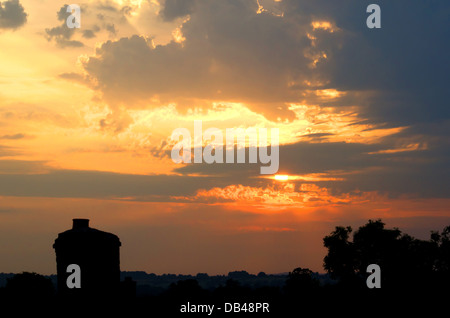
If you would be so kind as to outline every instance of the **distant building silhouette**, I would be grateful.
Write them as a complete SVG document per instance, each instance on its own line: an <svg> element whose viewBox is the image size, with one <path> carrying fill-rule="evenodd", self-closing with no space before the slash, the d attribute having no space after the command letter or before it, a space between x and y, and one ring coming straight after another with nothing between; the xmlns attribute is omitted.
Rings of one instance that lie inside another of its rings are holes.
<svg viewBox="0 0 450 318"><path fill-rule="evenodd" d="M73 228L59 234L55 241L53 247L56 253L57 269L57 280L58 294L64 296L96 296L94 297L114 295L119 292L120 276L120 257L119 250L121 243L118 237L113 234L90 228L88 219L73 219ZM67 267L71 264L77 264L81 270L81 288L68 288L66 283L67 279L71 273L67 273Z"/></svg>

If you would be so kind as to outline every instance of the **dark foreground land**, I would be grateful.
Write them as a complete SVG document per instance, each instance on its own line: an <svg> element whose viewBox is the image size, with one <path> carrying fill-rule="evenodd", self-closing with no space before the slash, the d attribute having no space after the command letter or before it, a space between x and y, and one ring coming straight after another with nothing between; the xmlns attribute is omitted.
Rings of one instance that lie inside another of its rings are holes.
<svg viewBox="0 0 450 318"><path fill-rule="evenodd" d="M288 276L283 287L269 286L252 287L244 286L236 280L229 280L223 285L211 290L202 288L196 279L181 280L172 284L160 294L138 296L119 294L106 297L100 294L83 297L62 298L50 289L35 289L29 293L19 292L11 292L8 287L1 289L0 304L3 310L11 309L16 313L27 312L39 313L43 312L48 316L61 316L102 317L119 314L128 317L214 316L230 316L301 317L313 315L321 317L327 315L352 316L390 316L395 314L401 317L425 309L429 311L444 307L448 301L448 281L433 282L392 287L386 287L382 285L380 289L369 289L363 280L356 281L352 284L339 283L322 285L304 269L297 269ZM211 313L205 307L215 306Z"/></svg>
<svg viewBox="0 0 450 318"><path fill-rule="evenodd" d="M396 229L386 229L382 221L370 221L352 234L351 227L338 227L323 240L328 253L324 259L324 268L328 274L321 275L300 267L287 274L269 275L262 273L251 275L246 272L231 272L226 276L190 275L157 275L140 272L122 272L121 288L111 293L98 292L65 297L57 293L55 286L56 276L47 277L33 273L9 274L0 274L0 303L2 310L43 312L49 316L63 316L104 317L108 315L131 317L207 316L229 316L233 315L277 317L342 316L376 316L403 317L420 312L428 317L439 311L448 312L447 304L450 297L450 227L446 227L442 232L431 232L430 240L418 240ZM369 288L366 281L374 282L367 270L369 264L376 264L380 266L379 288Z"/></svg>

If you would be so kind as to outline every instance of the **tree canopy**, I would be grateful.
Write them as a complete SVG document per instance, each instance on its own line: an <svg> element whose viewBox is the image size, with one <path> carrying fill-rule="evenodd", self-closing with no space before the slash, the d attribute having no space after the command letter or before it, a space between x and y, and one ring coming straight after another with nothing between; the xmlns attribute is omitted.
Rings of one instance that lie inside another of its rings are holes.
<svg viewBox="0 0 450 318"><path fill-rule="evenodd" d="M404 287L435 284L441 281L448 281L450 270L450 226L445 227L442 233L432 231L429 240L420 240L401 232L398 228L390 229L385 228L385 224L380 220L370 220L353 233L352 241L350 236L353 231L350 226L345 227L339 226L322 240L328 252L324 259L324 268L332 278L336 279L342 284L365 284L367 265L376 264L380 266L382 272L381 279L385 287Z"/></svg>

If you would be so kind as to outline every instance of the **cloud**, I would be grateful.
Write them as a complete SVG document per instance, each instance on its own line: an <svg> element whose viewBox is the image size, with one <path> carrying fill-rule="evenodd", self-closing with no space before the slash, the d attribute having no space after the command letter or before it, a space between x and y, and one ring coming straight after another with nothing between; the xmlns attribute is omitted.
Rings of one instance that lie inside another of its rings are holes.
<svg viewBox="0 0 450 318"><path fill-rule="evenodd" d="M11 147L0 145L0 157L4 157L13 156L18 154L18 151Z"/></svg>
<svg viewBox="0 0 450 318"><path fill-rule="evenodd" d="M343 4L326 1L298 1L288 0L275 3L261 2L268 7L258 14L258 1L204 1L198 0L188 1L166 0L159 14L166 20L180 19L181 26L176 31L177 38L165 45L154 45L151 34L136 35L104 43L84 64L85 71L98 82L97 89L103 93L103 97L113 108L119 103L129 108L154 107L175 103L180 110L191 108L209 108L213 101L240 102L271 120L295 118L289 107L290 103L318 104L322 106L357 106L360 118L376 123L386 123L392 127L435 121L450 117L446 93L447 75L450 71L445 52L449 50L449 29L444 27L450 4L444 1L430 5L419 3L412 5L406 1L382 1L382 29L373 30L366 27L366 9L370 1L351 0ZM335 90L343 94L334 98L319 98L318 93L326 90Z"/></svg>
<svg viewBox="0 0 450 318"><path fill-rule="evenodd" d="M95 36L95 34L93 30L87 29L88 30L83 30L83 37L88 39L96 37Z"/></svg>
<svg viewBox="0 0 450 318"><path fill-rule="evenodd" d="M49 124L67 128L68 127L75 127L80 123L72 117L65 114L60 111L54 111L48 108L36 103L17 102L18 103L14 103L6 104L0 108L0 118L7 120L8 122L33 121L38 122L42 124Z"/></svg>
<svg viewBox="0 0 450 318"><path fill-rule="evenodd" d="M411 136L411 132L405 131L396 135L385 137L376 143L319 142L303 141L286 145L281 145L279 151L280 161L278 174L301 176L313 174L325 174L330 177L312 182L328 189L334 195L357 191L386 193L394 197L405 195L424 197L450 197L450 170L447 165L450 160L450 149L447 137L435 138L433 142L422 136ZM185 175L201 175L213 178L229 180L229 184L242 184L254 187L258 185L257 178L260 164L203 164L188 164L175 169L175 172ZM305 183L305 178L298 178L294 183L298 184ZM408 147L412 139L418 142L418 146Z"/></svg>
<svg viewBox="0 0 450 318"><path fill-rule="evenodd" d="M192 13L193 8L195 4L195 0L167 0L164 2L164 6L161 12L161 16L166 20L170 21L175 19L176 18L182 17Z"/></svg>
<svg viewBox="0 0 450 318"><path fill-rule="evenodd" d="M206 110L215 102L225 101L241 103L272 120L297 118L300 127L304 118L315 123L311 133L295 135L302 141L280 146L280 172L297 175L313 173L330 173L344 181L320 181L331 191L386 191L396 195L404 193L431 196L448 196L448 154L449 119L446 83L449 71L447 60L449 29L443 27L449 8L447 2L411 5L405 1L392 2L382 1L382 29L370 30L365 25L367 1L352 0L341 3L326 1L284 1L268 4L264 11L259 9L257 1L176 1L166 0L159 14L167 21L180 21L174 41L159 45L152 34L140 34L109 40L97 47L95 53L82 61L83 73L63 73L60 77L86 84L100 92L112 111L97 121L102 130L123 131L133 122L132 111L137 108L154 108L174 103L179 110L198 109ZM259 174L259 165L211 165L193 164L177 168L175 172L184 175L219 176L225 185L264 186L249 178ZM334 112L352 108L354 122L347 125L338 117L317 115L311 120L306 110L303 117L296 107L326 109L331 106ZM389 137L361 140L360 135L371 132L352 129L352 125L400 129ZM167 158L167 143L152 145L151 155ZM96 21L109 37L106 27L111 21L101 21L97 15ZM332 126L337 129L320 129L320 124ZM346 142L329 142L337 137ZM116 11L104 7L104 13ZM422 23L415 23L420 15ZM259 1L265 6L268 1Z"/></svg>
<svg viewBox="0 0 450 318"><path fill-rule="evenodd" d="M327 188L317 186L316 184L306 183L297 184L290 182L282 182L260 187L244 186L240 184L236 185L231 185L221 188L215 187L211 189L207 190L202 189L198 190L195 196L176 198L189 202L203 203L232 202L237 202L242 205L262 205L284 207L282 206L313 207L335 205L345 205L358 203L372 199L380 200L384 199L375 192L358 193L342 193L338 195L332 195Z"/></svg>
<svg viewBox="0 0 450 318"><path fill-rule="evenodd" d="M125 10L117 4L110 2L105 4L87 3L81 5L82 19L82 29L72 28L68 28L66 24L66 20L70 14L66 12L67 5L62 6L56 14L58 21L62 21L60 25L45 29L45 35L49 41L55 41L58 46L62 48L71 47L83 47L88 43L94 45L94 42L89 42L89 40L94 40L105 31L110 38L115 37L118 33L118 24L126 30L130 29L131 27L126 18L126 17L133 8Z"/></svg>
<svg viewBox="0 0 450 318"><path fill-rule="evenodd" d="M38 168L39 163L22 161L15 162L9 160L0 162L4 167L15 167L23 172L1 174L0 195L23 196L60 197L101 198L142 198L149 201L168 201L172 195L190 196L194 195L197 188L210 188L214 182L211 178L162 175L135 175L93 171L61 170L56 170L41 165L42 169L47 169L48 173L31 174L27 173Z"/></svg>
<svg viewBox="0 0 450 318"><path fill-rule="evenodd" d="M110 23L107 23L105 26L106 30L112 35L116 35L117 33L117 31L114 24Z"/></svg>
<svg viewBox="0 0 450 318"><path fill-rule="evenodd" d="M46 34L48 41L54 40L60 48L73 47L82 47L85 45L81 41L75 40L71 40L75 33L76 28L69 28L66 24L66 20L69 14L67 12L67 5L63 5L57 13L57 17L59 21L62 21L62 24L56 27L49 28L45 29Z"/></svg>
<svg viewBox="0 0 450 318"><path fill-rule="evenodd" d="M26 174L45 173L49 171L49 169L46 165L46 161L38 161L16 160L8 160L4 159L0 161L0 174L4 175L7 174Z"/></svg>
<svg viewBox="0 0 450 318"><path fill-rule="evenodd" d="M24 25L27 21L27 14L24 9L22 5L20 4L19 0L9 0L0 2L0 29L12 29L14 30Z"/></svg>
<svg viewBox="0 0 450 318"><path fill-rule="evenodd" d="M86 85L91 85L91 83L87 77L85 75L77 73L71 72L67 73L62 73L58 75L58 77L69 81L80 83Z"/></svg>
<svg viewBox="0 0 450 318"><path fill-rule="evenodd" d="M437 124L428 127L429 134L436 135L432 140L426 135L416 133L414 129L408 128L368 143L359 142L332 142L322 139L308 139L289 144L280 145L279 154L280 163L278 174L293 176L289 181L295 187L289 191L274 187L279 182L260 175L260 164L181 164L173 170L174 175L134 175L94 171L61 170L44 167L41 170L46 172L38 175L29 175L30 171L39 170L35 163L3 161L2 187L0 185L0 195L66 197L121 198L128 200L194 202L198 200L206 202L227 201L233 200L233 193L273 202L285 195L287 201L302 202L304 195L298 194L303 184L317 185L325 197L334 197L329 202L340 202L341 198L346 198L346 194L376 192L395 197L405 196L450 198L450 170L448 166L450 159L450 150L448 138L448 129ZM152 143L148 145L148 153L167 161L171 150L171 143L164 139L160 144ZM14 156L18 150L2 146L0 150L0 156ZM106 130L117 118L108 117L101 123ZM10 139L16 135L3 135ZM314 174L321 178L311 178ZM311 193L307 197L314 197Z"/></svg>
<svg viewBox="0 0 450 318"><path fill-rule="evenodd" d="M450 198L450 171L448 164L450 157L449 147L441 147L440 140L409 151L382 151L386 149L404 149L402 145L397 143L401 136L394 138L389 136L374 144L336 142L322 142L318 143L302 142L280 146L280 169L278 173L293 176L288 182L278 181L259 175L260 164L188 164L175 169L176 175L135 175L93 171L63 170L54 169L44 166L38 169L37 163L21 161L19 162L7 161L0 162L0 167L6 167L1 177L4 182L0 185L0 195L58 197L114 198L128 200L168 202L172 201L191 202L228 202L250 197L255 204L263 202L277 204L300 204L316 201L338 204L369 199L362 194L378 193L392 197L412 196L419 197ZM164 141L160 146L150 150L159 154L167 153ZM7 156L14 149L2 147L0 152ZM45 173L29 175L29 171L43 170Z"/></svg>
<svg viewBox="0 0 450 318"><path fill-rule="evenodd" d="M26 138L26 136L25 135L21 133L17 133L17 134L10 135L6 135L0 136L0 139L3 139L14 140Z"/></svg>
<svg viewBox="0 0 450 318"><path fill-rule="evenodd" d="M104 99L112 105L125 104L129 107L156 107L175 102L180 110L199 107L206 108L211 107L211 101L242 102L252 109L275 121L278 117L293 119L295 114L289 109L289 103L301 102L306 89L310 89L304 81L314 79L315 71L310 66L316 54L324 54L338 45L340 35L338 31L331 35L326 31L313 29L310 18L300 19L294 18L288 19L266 12L257 15L258 6L256 1L216 1L200 2L194 1L189 6L190 14L179 30L180 38L186 39L155 46L150 36L138 35L104 43L84 64L85 71L98 82L98 88L103 94ZM182 2L176 3L168 1L162 12L170 17L185 13L184 9L176 13ZM326 48L323 43L312 44L308 36L309 31L319 37L326 37L329 43Z"/></svg>
<svg viewBox="0 0 450 318"><path fill-rule="evenodd" d="M301 174L319 173L337 170L354 170L372 166L378 164L373 156L367 153L379 150L384 146L377 144L351 143L341 142L326 142L320 143L299 142L291 144L279 146L279 159L280 165L278 173L282 174L286 173ZM186 174L218 175L223 176L233 174L248 177L258 175L260 164L251 164L247 163L230 165L228 164L189 164L176 169L175 172ZM246 156L248 159L248 149Z"/></svg>
<svg viewBox="0 0 450 318"><path fill-rule="evenodd" d="M321 72L327 72L328 86L345 91L350 90L364 92L371 91L372 95L366 98L362 108L362 116L378 122L387 122L393 125L401 125L437 121L450 118L446 85L450 68L445 52L450 51L450 43L444 39L450 38L450 29L446 27L450 8L450 3L444 1L431 3L403 1L379 1L382 13L382 28L376 30L365 28L366 8L372 1L348 1L344 3L321 0L312 2L306 1L285 0L279 3L286 15L310 15L322 19L331 19L347 36L340 50L336 50L329 62L318 67Z"/></svg>

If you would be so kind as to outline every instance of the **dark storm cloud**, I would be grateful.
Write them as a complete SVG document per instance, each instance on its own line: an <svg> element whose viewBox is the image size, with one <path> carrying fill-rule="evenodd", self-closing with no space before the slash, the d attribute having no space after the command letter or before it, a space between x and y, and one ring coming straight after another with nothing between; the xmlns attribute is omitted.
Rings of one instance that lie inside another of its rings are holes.
<svg viewBox="0 0 450 318"><path fill-rule="evenodd" d="M376 95L367 102L364 115L378 121L395 123L400 125L439 120L450 117L450 111L447 91L449 82L450 66L447 53L450 49L448 19L450 12L450 2L444 1L377 1L381 9L381 29L367 29L365 20L368 15L365 10L372 1L301 1L285 0L280 3L287 16L294 14L308 15L334 20L337 26L349 34L342 48L336 51L330 64L321 66L329 75L330 82L328 86L343 90L377 91Z"/></svg>
<svg viewBox="0 0 450 318"><path fill-rule="evenodd" d="M427 145L426 149L393 153L357 154L341 161L343 157L334 151L329 152L334 162L321 162L320 157L317 162L311 162L306 158L299 158L299 167L308 168L320 163L323 168L337 168L341 166L344 170L363 169L359 173L343 175L347 180L336 185L342 192L357 188L363 191L383 191L390 194L413 193L423 196L450 197L450 170L448 166L450 159L449 125L450 111L448 96L450 65L446 52L450 50L448 19L450 12L450 3L443 1L377 1L381 8L381 29L369 29L365 27L365 20L368 14L363 14L370 1L296 1L286 0L281 3L286 14L304 14L335 21L336 25L349 34L340 50L335 51L330 63L317 67L326 74L330 81L328 87L346 91L371 92L356 104L362 106L360 116L366 118L369 123L384 123L385 127L410 126L396 135L384 138L378 150L398 148L399 144L416 143ZM336 104L348 104L350 100L337 100ZM343 151L352 153L351 149L343 147ZM286 155L287 160L293 159Z"/></svg>
<svg viewBox="0 0 450 318"><path fill-rule="evenodd" d="M169 21L179 17L182 17L187 15L191 13L195 3L195 0L166 0L164 3L163 10L162 8L161 14L164 19Z"/></svg>
<svg viewBox="0 0 450 318"><path fill-rule="evenodd" d="M22 26L26 23L27 19L27 14L24 9L22 5L20 4L19 0L10 0L6 1L0 2L0 29L16 29Z"/></svg>

